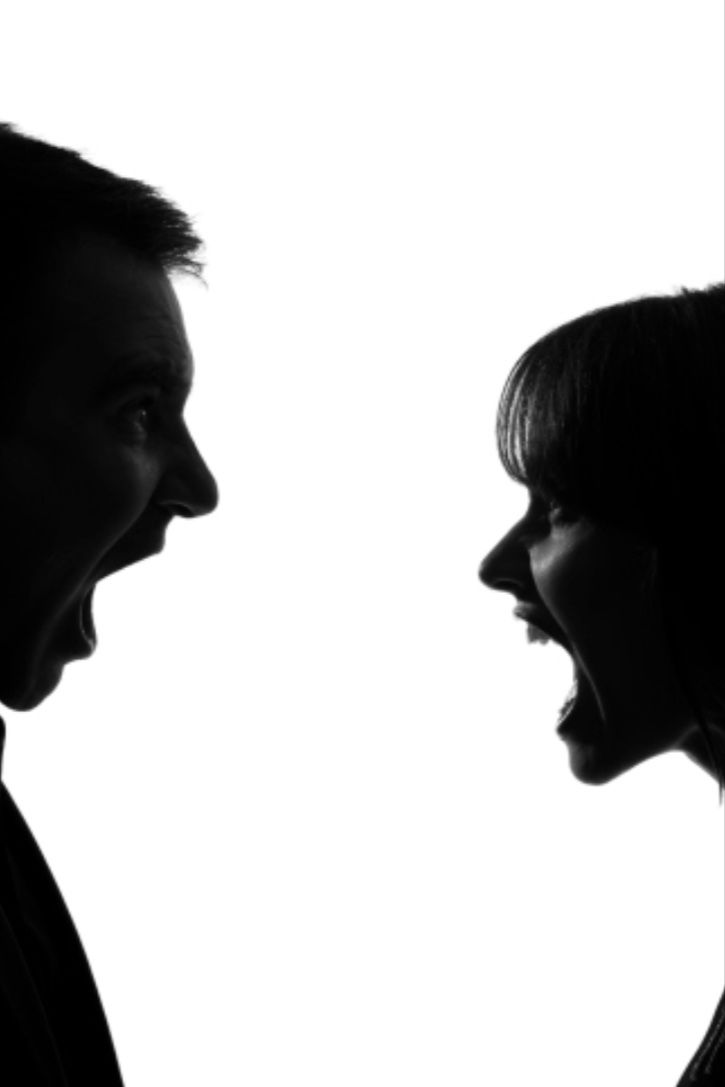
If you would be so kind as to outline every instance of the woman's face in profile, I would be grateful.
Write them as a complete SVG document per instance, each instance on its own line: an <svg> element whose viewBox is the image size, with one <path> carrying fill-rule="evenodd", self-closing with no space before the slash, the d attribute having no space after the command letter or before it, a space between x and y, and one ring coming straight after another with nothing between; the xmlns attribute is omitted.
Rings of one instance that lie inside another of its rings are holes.
<svg viewBox="0 0 725 1087"><path fill-rule="evenodd" d="M512 593L517 601L516 614L566 648L574 664L575 684L560 714L557 732L568 748L572 772L582 782L602 784L644 760L671 749L686 747L695 726L685 696L675 677L659 602L650 577L656 553L638 533L602 525L529 491L529 509L484 559L479 577L488 587Z"/></svg>

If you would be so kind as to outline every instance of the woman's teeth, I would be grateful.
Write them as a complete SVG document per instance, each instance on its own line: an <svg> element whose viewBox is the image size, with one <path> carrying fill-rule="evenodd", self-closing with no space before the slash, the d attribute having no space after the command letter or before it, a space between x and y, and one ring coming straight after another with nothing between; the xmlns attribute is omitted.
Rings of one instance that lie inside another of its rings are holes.
<svg viewBox="0 0 725 1087"><path fill-rule="evenodd" d="M558 719L559 724L563 721L573 707L579 692L579 688L578 677L575 675L572 687L569 692L559 712Z"/></svg>

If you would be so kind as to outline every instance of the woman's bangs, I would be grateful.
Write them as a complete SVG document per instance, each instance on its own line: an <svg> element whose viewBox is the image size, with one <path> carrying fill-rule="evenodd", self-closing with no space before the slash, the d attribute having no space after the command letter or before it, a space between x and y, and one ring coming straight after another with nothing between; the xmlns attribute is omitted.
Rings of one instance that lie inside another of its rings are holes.
<svg viewBox="0 0 725 1087"><path fill-rule="evenodd" d="M514 480L533 491L561 498L573 499L577 494L586 493L585 481L581 479L582 458L579 453L577 437L584 429L575 409L578 399L575 390L569 388L566 376L542 359L524 356L509 377L500 400L497 423L497 439L499 456L506 471Z"/></svg>

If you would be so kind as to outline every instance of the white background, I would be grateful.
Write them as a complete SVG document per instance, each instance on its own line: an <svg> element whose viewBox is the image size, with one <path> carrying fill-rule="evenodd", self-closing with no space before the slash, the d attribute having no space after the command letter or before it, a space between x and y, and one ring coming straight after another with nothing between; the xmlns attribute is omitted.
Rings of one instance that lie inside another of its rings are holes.
<svg viewBox="0 0 725 1087"><path fill-rule="evenodd" d="M544 1080L562 1087L644 1087L675 1082L705 1030L723 985L723 817L714 783L679 754L657 759L600 790L576 783L553 725L571 673L561 650L527 646L510 601L477 585L477 562L522 509L523 495L498 466L492 434L498 392L517 355L544 331L586 309L643 293L701 286L723 277L723 6L715 0L612 0L608 2L405 0L83 4L17 4L3 14L1 117L115 170L157 184L195 218L208 244L208 286L178 284L199 371L188 417L222 490L215 516L171 527L166 553L103 584L97 595L98 654L68 668L60 690L32 715L9 714L5 777L54 868L92 961L128 1085L511 1087Z"/></svg>

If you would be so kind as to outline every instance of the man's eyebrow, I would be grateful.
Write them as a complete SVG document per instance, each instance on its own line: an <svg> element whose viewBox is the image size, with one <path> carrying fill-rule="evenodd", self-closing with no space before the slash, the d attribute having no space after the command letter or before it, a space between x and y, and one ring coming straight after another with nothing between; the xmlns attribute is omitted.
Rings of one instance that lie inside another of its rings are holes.
<svg viewBox="0 0 725 1087"><path fill-rule="evenodd" d="M102 380L101 386L104 393L120 391L127 387L142 384L151 384L160 386L164 391L189 393L192 383L190 375L180 373L177 367L168 358L133 355L118 357Z"/></svg>

